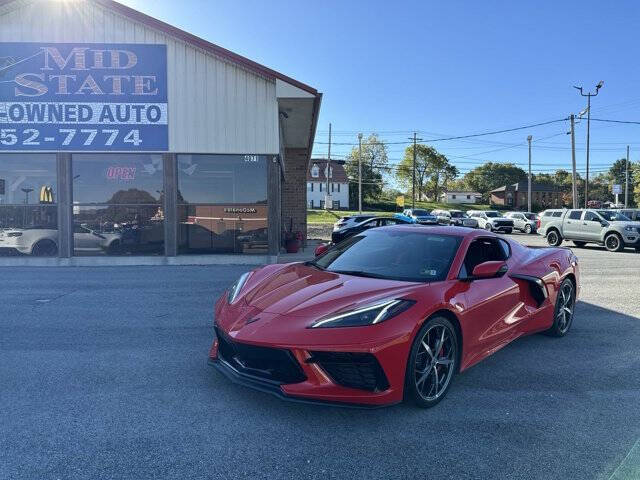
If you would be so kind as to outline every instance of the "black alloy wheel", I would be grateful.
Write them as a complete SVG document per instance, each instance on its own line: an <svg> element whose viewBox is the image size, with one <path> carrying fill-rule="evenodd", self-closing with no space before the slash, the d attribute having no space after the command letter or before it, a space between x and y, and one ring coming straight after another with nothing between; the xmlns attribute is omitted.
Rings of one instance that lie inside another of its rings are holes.
<svg viewBox="0 0 640 480"><path fill-rule="evenodd" d="M551 230L546 234L547 241L550 246L558 246L562 243L562 239L559 234L556 230Z"/></svg>
<svg viewBox="0 0 640 480"><path fill-rule="evenodd" d="M624 244L619 234L615 233L609 233L605 238L605 246L608 251L615 252L619 252L624 248Z"/></svg>
<svg viewBox="0 0 640 480"><path fill-rule="evenodd" d="M411 349L407 366L405 382L405 398L411 400L420 407L427 408L432 407L442 400L450 387L453 376L458 369L459 344L455 328L449 320L443 317L436 316L426 321L416 336Z"/></svg>
<svg viewBox="0 0 640 480"><path fill-rule="evenodd" d="M554 311L554 321L552 327L544 333L548 335L556 337L562 337L568 332L571 326L574 314L576 293L574 283L569 279L565 279L562 283L557 293L556 304Z"/></svg>

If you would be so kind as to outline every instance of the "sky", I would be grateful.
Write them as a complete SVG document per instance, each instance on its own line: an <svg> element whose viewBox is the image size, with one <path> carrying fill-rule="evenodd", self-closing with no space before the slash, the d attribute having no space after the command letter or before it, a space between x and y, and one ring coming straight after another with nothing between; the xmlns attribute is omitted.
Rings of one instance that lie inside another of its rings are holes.
<svg viewBox="0 0 640 480"><path fill-rule="evenodd" d="M130 6L308 84L324 94L313 155L320 157L327 155L328 126L331 121L334 143L357 143L357 133L377 133L388 142L406 142L414 130L424 140L501 130L561 119L585 109L586 101L572 85L582 85L587 92L603 79L604 86L592 101L592 118L640 121L640 69L637 27L640 23L640 1L624 0L614 2L541 0L537 1L337 1L307 2L293 1L181 0L120 0ZM511 162L526 168L528 159L526 136L533 135L532 158L534 172L550 172L571 166L569 123L564 121L507 133L460 140L430 142L464 173L488 161ZM640 126L591 121L591 176L607 169L614 160L626 156L626 145L631 145L631 160L640 160ZM585 168L586 119L576 125L577 165L581 174ZM403 157L405 143L389 144L389 162L396 163ZM353 146L333 144L331 158L343 158Z"/></svg>

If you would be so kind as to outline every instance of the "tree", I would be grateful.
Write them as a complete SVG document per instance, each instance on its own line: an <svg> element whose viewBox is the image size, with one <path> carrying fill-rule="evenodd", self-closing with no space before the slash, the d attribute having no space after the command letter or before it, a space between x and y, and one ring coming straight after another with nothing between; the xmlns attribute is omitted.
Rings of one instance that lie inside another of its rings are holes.
<svg viewBox="0 0 640 480"><path fill-rule="evenodd" d="M640 162L630 164L630 168L633 172L633 182L630 182L630 198L634 198L633 199L636 205L640 205Z"/></svg>
<svg viewBox="0 0 640 480"><path fill-rule="evenodd" d="M424 194L430 195L436 201L442 187L457 177L458 173L457 168L449 163L448 159L434 148L423 144L417 144L415 148L416 154L416 196L419 200L423 198ZM399 184L404 187L409 194L413 195L413 166L414 146L410 145L405 150L404 156L396 172L396 178Z"/></svg>
<svg viewBox="0 0 640 480"><path fill-rule="evenodd" d="M488 199L490 191L501 186L512 184L516 183L527 178L527 173L522 169L511 163L499 163L489 162L475 168L464 175L464 180L470 189L478 192L482 194L484 199Z"/></svg>
<svg viewBox="0 0 640 480"><path fill-rule="evenodd" d="M376 134L372 134L362 141L362 192L363 202L367 200L377 200L381 195L383 187L383 172L386 172L388 168L388 158L386 145L380 140ZM358 147L354 147L345 159L345 167L349 180L349 187L350 205L355 208L358 204L358 178L359 170L358 165L359 155L359 151Z"/></svg>

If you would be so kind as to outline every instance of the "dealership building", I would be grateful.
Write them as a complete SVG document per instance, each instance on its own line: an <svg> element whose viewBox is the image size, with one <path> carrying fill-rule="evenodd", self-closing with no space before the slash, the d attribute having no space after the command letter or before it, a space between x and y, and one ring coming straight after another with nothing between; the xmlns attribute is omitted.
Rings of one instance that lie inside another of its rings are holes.
<svg viewBox="0 0 640 480"><path fill-rule="evenodd" d="M276 260L284 235L306 238L306 203L307 175L322 95L313 88L223 48L111 0L0 0L0 256L0 264L33 263L59 264L206 263L261 263Z"/></svg>

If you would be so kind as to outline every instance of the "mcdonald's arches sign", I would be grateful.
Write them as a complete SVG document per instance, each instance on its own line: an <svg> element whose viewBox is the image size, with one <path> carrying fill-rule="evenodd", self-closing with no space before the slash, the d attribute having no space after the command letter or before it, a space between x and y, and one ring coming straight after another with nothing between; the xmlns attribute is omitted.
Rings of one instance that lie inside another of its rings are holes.
<svg viewBox="0 0 640 480"><path fill-rule="evenodd" d="M47 186L42 186L40 192L40 203L43 204L50 204L54 203L53 189L51 187Z"/></svg>

